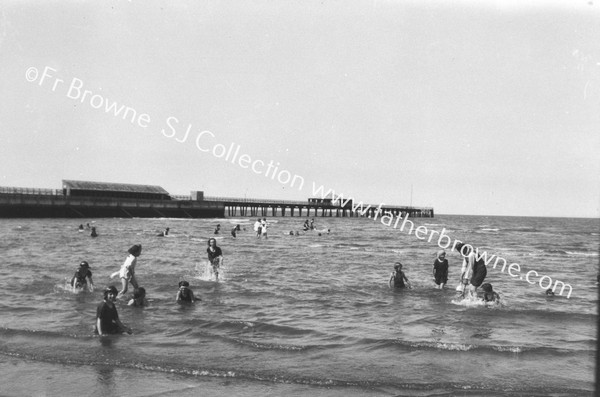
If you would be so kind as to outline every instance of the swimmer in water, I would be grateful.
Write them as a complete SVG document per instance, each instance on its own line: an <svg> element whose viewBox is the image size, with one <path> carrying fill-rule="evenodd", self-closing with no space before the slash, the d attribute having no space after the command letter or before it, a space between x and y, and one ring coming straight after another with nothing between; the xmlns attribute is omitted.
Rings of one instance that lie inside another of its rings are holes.
<svg viewBox="0 0 600 397"><path fill-rule="evenodd" d="M440 250L437 254L436 260L434 261L433 268L433 275L434 281L436 285L436 288L443 289L447 282L448 276L448 262L446 258L445 259L446 254L444 250Z"/></svg>
<svg viewBox="0 0 600 397"><path fill-rule="evenodd" d="M262 223L260 217L254 224L254 230L256 233L256 237L259 238L261 237L262 231Z"/></svg>
<svg viewBox="0 0 600 397"><path fill-rule="evenodd" d="M168 226L164 231L157 235L158 236L159 236L163 237L168 236L170 229Z"/></svg>
<svg viewBox="0 0 600 397"><path fill-rule="evenodd" d="M221 225L219 224L218 224L214 231L214 234L219 234L220 232Z"/></svg>
<svg viewBox="0 0 600 397"><path fill-rule="evenodd" d="M187 281L180 281L179 284L179 289L176 296L176 301L179 302L187 302L192 303L196 300L194 296L193 292L189 287L189 282Z"/></svg>
<svg viewBox="0 0 600 397"><path fill-rule="evenodd" d="M484 293L483 298L484 302L488 302L499 303L500 301L500 297L493 289L492 285L489 283L485 283L481 285L481 287Z"/></svg>
<svg viewBox="0 0 600 397"><path fill-rule="evenodd" d="M412 287L408 279L402 270L403 265L399 262L396 262L394 266L394 270L391 274L390 278L388 282L390 288L406 288L404 287L412 288Z"/></svg>
<svg viewBox="0 0 600 397"><path fill-rule="evenodd" d="M219 274L219 270L222 264L223 260L223 256L221 248L217 246L216 239L210 238L208 241L208 247L207 249L208 259L212 266L215 278L218 282Z"/></svg>
<svg viewBox="0 0 600 397"><path fill-rule="evenodd" d="M97 237L98 235L96 231L96 228L94 227L91 228L91 232L90 236L93 237Z"/></svg>
<svg viewBox="0 0 600 397"><path fill-rule="evenodd" d="M262 222L261 223L261 234L266 240L268 237L267 232L269 224L267 222L266 218L263 218Z"/></svg>
<svg viewBox="0 0 600 397"><path fill-rule="evenodd" d="M553 289L549 288L545 291L546 296L553 296L551 297L555 296L555 293L551 290Z"/></svg>
<svg viewBox="0 0 600 397"><path fill-rule="evenodd" d="M135 276L135 268L137 263L137 259L141 254L142 248L141 244L136 244L129 248L128 252L129 254L125 261L118 272L113 273L110 277L113 278L119 275L122 283L122 289L119 293L118 297L122 296L127 292L129 282L135 289L139 287L137 280Z"/></svg>
<svg viewBox="0 0 600 397"><path fill-rule="evenodd" d="M131 334L132 330L120 321L116 307L114 303L118 292L114 286L109 286L104 291L104 298L102 303L97 308L96 322L95 329L95 333L101 336L112 334L126 333Z"/></svg>
<svg viewBox="0 0 600 397"><path fill-rule="evenodd" d="M94 290L93 282L92 277L92 273L90 270L89 265L87 261L82 261L79 266L77 270L71 280L71 285L74 291L78 289L82 289L87 288L90 292Z"/></svg>
<svg viewBox="0 0 600 397"><path fill-rule="evenodd" d="M310 228L309 224L309 220L308 219L304 222L303 229L304 231L308 231Z"/></svg>
<svg viewBox="0 0 600 397"><path fill-rule="evenodd" d="M145 297L146 297L146 291L144 287L140 287L136 289L134 289L134 290L132 299L128 302L128 305L131 306L139 307L143 307L148 305L148 303Z"/></svg>

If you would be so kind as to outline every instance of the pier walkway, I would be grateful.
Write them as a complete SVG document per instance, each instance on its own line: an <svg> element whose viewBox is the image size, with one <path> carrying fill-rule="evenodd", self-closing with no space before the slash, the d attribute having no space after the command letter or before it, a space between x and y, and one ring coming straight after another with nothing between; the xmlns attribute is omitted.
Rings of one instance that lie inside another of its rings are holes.
<svg viewBox="0 0 600 397"><path fill-rule="evenodd" d="M115 217L142 217L146 218L159 217L188 218L243 217L275 217L279 216L302 217L374 217L379 210L379 216L390 215L398 217L434 217L434 210L430 207L395 206L388 205L369 204L345 202L343 206L326 199L309 199L305 201L294 201L248 198L216 197L197 194L193 196L163 195L159 198L133 197L113 197L104 192L98 193L92 190L76 192L63 189L43 189L0 187L0 218L44 217L71 218Z"/></svg>
<svg viewBox="0 0 600 397"><path fill-rule="evenodd" d="M278 216L305 217L316 216L327 217L374 217L380 204L363 204L362 202L342 206L326 202L316 203L304 201L292 201L246 198L218 197L204 196L204 202L224 203L226 216L261 217L270 216L274 217ZM434 210L430 207L421 207L399 206L382 205L380 209L380 216L387 213L397 216L422 217L434 217ZM174 196L177 198L182 196Z"/></svg>

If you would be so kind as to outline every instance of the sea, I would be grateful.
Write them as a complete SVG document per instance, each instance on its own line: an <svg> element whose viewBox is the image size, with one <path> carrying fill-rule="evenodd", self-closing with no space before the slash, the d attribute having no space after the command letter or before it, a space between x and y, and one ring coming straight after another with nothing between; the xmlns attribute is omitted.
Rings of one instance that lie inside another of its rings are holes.
<svg viewBox="0 0 600 397"><path fill-rule="evenodd" d="M598 307L599 220L591 219L438 215L434 218L411 218L402 230L365 217L314 217L315 231L302 232L303 217L268 217L268 238L256 238L251 218L199 219L4 219L0 221L0 396L559 396L595 396ZM487 279L501 298L499 306L460 300L456 293L461 263L460 255L448 247L449 277L447 289L435 289L431 271L442 233L451 239L465 242L507 261L507 265L488 263ZM105 286L121 284L108 276L119 269L133 243L144 247L136 268L137 282L147 290L148 307L127 306L131 290L116 304L120 319L134 330L132 335L94 336L95 315ZM95 291L72 291L68 283L82 259L90 263ZM219 281L215 281L208 265L206 250L209 237L216 237L225 257ZM400 262L413 288L393 291L387 284L395 262ZM174 300L181 280L188 280L199 302L181 305ZM91 238L87 224L96 227L99 237ZM241 229L235 238L229 232L238 224ZM171 229L167 238L158 236L167 226ZM553 298L544 291L557 285ZM222 233L213 234L218 223Z"/></svg>

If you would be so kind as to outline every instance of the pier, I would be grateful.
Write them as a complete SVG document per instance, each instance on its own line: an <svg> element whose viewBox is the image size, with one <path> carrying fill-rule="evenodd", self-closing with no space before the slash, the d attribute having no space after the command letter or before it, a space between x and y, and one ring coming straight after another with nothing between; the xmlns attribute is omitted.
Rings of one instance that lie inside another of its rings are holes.
<svg viewBox="0 0 600 397"><path fill-rule="evenodd" d="M158 186L109 183L63 180L63 189L47 189L0 187L0 218L100 218L104 217L143 218L207 218L242 217L369 217L389 215L415 217L434 217L434 210L430 207L397 206L373 204L354 203L350 200L340 203L331 198L310 198L305 201L296 201L206 196L200 191L192 191L189 196L170 195L167 191Z"/></svg>
<svg viewBox="0 0 600 397"><path fill-rule="evenodd" d="M374 217L378 209L381 215L388 214L404 217L407 213L409 217L434 217L434 210L430 207L419 207L383 205L379 208L379 204L348 204L344 206L324 200L320 202L275 200L246 198L214 197L206 196L203 201L208 202L223 204L226 215L232 217L264 217L268 216L275 217L281 216L300 217Z"/></svg>

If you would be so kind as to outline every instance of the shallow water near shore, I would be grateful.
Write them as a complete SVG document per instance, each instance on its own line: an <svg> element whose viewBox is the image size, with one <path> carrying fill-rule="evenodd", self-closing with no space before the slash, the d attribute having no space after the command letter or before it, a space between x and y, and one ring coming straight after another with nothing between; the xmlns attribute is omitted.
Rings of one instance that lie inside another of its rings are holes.
<svg viewBox="0 0 600 397"><path fill-rule="evenodd" d="M448 252L450 280L447 290L435 290L430 271L438 249L436 236L430 241L366 218L314 218L318 230L331 229L331 234L310 232L290 237L289 231L300 230L305 218L270 218L269 239L256 239L252 227L253 219L85 219L98 230L99 237L91 238L88 231L78 232L79 221L66 219L10 219L0 222L1 267L0 290L1 323L0 358L4 395L79 395L83 388L92 395L121 394L142 395L340 395L565 395L593 395L597 323L598 219L456 216L411 219L416 224L472 244L520 265L521 271L515 278L489 265L487 280L501 296L502 306L453 304L461 261L456 252ZM148 308L128 307L125 299L117 303L120 319L135 330L132 336L94 337L91 331L103 287L119 282L108 277L122 265L128 248L138 242L144 247L135 272L139 282L147 290ZM207 269L206 242L219 222L223 231L217 237L225 258L220 282L213 281ZM89 261L97 290L74 294L66 286L81 259ZM401 261L414 289L391 291L386 284L395 261ZM544 275L572 286L571 296L546 297L537 282ZM188 280L196 296L203 299L192 306L174 303L179 280ZM532 285L522 278L529 269L540 274ZM228 231L238 223L244 228L234 240ZM168 237L155 236L167 226L172 230Z"/></svg>

